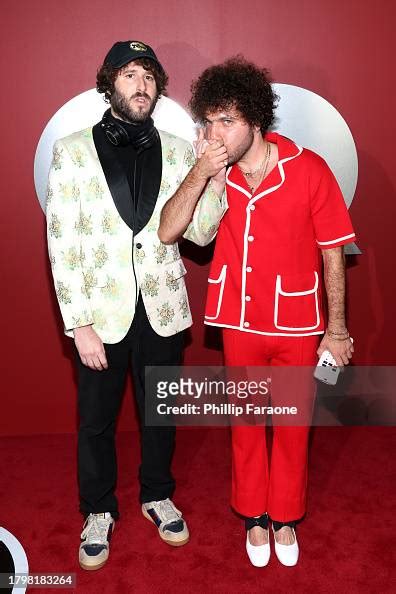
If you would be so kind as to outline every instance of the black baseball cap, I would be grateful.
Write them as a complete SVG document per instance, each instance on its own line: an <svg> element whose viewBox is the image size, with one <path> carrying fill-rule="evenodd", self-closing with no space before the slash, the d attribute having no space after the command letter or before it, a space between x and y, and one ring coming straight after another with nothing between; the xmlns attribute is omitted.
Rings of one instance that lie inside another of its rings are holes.
<svg viewBox="0 0 396 594"><path fill-rule="evenodd" d="M108 63L115 68L120 68L131 61L142 58L147 58L157 63L160 68L164 70L152 48L140 41L120 41L115 43L107 54L104 60L104 64Z"/></svg>

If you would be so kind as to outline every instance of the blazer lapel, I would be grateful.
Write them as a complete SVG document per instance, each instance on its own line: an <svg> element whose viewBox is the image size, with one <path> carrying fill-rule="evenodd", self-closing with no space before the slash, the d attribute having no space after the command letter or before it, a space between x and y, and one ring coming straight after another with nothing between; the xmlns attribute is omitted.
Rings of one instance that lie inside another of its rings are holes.
<svg viewBox="0 0 396 594"><path fill-rule="evenodd" d="M110 191L115 205L119 214L126 224L132 229L133 225L133 217L132 198L127 178L121 164L115 156L113 147L105 137L101 128L100 123L98 123L92 129L94 144Z"/></svg>
<svg viewBox="0 0 396 594"><path fill-rule="evenodd" d="M157 140L154 145L140 155L141 178L139 191L137 217L135 234L139 233L148 222L152 215L156 204L160 189L162 173L162 149L160 135L157 132Z"/></svg>

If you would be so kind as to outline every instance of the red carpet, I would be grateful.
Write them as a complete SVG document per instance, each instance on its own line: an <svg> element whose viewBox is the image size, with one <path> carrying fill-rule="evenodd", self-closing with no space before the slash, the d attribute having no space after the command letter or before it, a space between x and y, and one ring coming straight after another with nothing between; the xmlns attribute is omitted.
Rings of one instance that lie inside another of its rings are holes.
<svg viewBox="0 0 396 594"><path fill-rule="evenodd" d="M137 472L138 458L137 435L132 433L119 434L119 476L118 493L122 517L118 523L113 537L110 560L106 567L96 572L84 572L78 568L77 557L81 519L77 509L77 490L75 480L75 436L66 435L56 436L1 438L0 482L0 525L15 535L25 548L32 572L76 572L78 586L73 590L56 590L81 594L158 593L192 592L245 593L267 592L271 594L295 592L326 594L395 592L395 567L394 508L396 432L393 428L316 428L313 433L310 462L310 481L308 514L298 531L302 558L296 568L281 567L273 552L269 565L261 570L250 566L244 548L243 523L229 510L230 462L228 429L179 429L174 472L179 485L174 500L188 520L191 536L190 544L181 548L173 548L161 542L153 525L143 518L137 500ZM28 592L56 592L38 588Z"/></svg>

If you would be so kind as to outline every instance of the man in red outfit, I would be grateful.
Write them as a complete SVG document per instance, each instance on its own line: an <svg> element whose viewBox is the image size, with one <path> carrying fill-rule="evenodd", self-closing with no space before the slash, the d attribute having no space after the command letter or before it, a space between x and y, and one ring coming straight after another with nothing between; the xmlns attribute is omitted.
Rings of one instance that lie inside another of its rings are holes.
<svg viewBox="0 0 396 594"><path fill-rule="evenodd" d="M354 351L345 320L345 264L342 246L355 240L355 236L346 206L336 180L324 160L310 150L301 148L290 140L268 130L274 118L275 97L266 71L238 57L205 70L193 84L190 105L194 116L203 126L197 146L198 158L212 146L225 149L224 165L211 180L219 196L226 189L228 209L221 222L209 278L205 323L223 328L225 364L231 366L313 366L324 350L329 350L340 366L348 363ZM306 506L307 458L309 426L274 426L271 461L268 461L264 426L233 426L232 431L233 464L232 507L246 518L246 547L252 565L266 566L270 555L268 520L272 521L277 558L285 565L296 565L299 553L294 523L304 516ZM183 233L191 219L181 216L182 208L177 199L172 199L164 206L158 235L164 243L172 242ZM186 196L184 207L186 214L194 205L195 198ZM312 402L315 390L307 387L306 402ZM324 316L323 300L326 294L328 304L327 323Z"/></svg>

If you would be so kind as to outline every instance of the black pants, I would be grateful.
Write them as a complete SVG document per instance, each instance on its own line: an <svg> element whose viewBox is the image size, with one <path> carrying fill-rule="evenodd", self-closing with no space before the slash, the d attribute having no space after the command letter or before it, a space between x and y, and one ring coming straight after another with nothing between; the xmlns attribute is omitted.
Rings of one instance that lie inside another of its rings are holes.
<svg viewBox="0 0 396 594"><path fill-rule="evenodd" d="M155 333L148 320L142 300L140 295L132 324L125 338L117 344L104 344L108 365L108 370L95 371L83 365L77 353L78 377L79 375L78 398L80 421L78 437L78 473L80 493L80 509L83 514L109 512L117 519L119 515L115 490L117 475L117 467L115 443L115 429L124 387L126 374L131 362L134 384L134 391L139 413L141 429L141 464L139 472L140 488L140 499L142 503L171 497L175 487L175 483L170 469L174 446L175 434L175 427L155 427L145 426L145 399L150 397L145 391L145 365L180 365L183 345L183 332L167 337L162 337Z"/></svg>

